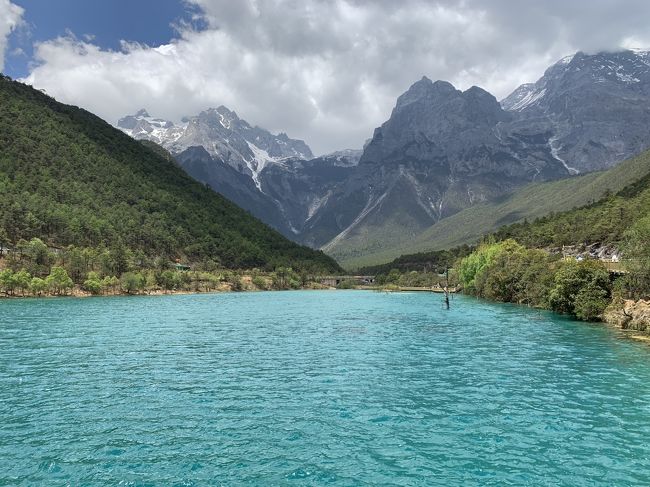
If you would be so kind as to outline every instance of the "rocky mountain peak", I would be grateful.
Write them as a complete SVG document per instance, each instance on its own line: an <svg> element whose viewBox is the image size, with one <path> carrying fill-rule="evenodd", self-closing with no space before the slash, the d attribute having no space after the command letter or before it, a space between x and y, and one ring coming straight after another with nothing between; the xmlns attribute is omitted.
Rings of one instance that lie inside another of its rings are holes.
<svg viewBox="0 0 650 487"><path fill-rule="evenodd" d="M415 83L404 93L397 99L395 110L398 111L414 103L420 103L427 102L435 104L454 95L461 94L455 89L451 83L440 80L433 82L425 76Z"/></svg>
<svg viewBox="0 0 650 487"><path fill-rule="evenodd" d="M209 108L192 117L185 117L179 125L166 120L153 118L143 109L132 115L123 118L118 121L118 127L135 138L153 141L164 147L176 156L192 148L202 147L213 159L215 163L225 163L241 173L252 178L256 186L260 188L259 174L267 165L276 163L286 158L312 159L313 155L309 147L302 141L289 138L286 134L275 135L260 127L252 127L244 120L239 118L236 112L222 105L215 108ZM199 153L195 150L191 154L194 158ZM186 162L189 157L183 157Z"/></svg>

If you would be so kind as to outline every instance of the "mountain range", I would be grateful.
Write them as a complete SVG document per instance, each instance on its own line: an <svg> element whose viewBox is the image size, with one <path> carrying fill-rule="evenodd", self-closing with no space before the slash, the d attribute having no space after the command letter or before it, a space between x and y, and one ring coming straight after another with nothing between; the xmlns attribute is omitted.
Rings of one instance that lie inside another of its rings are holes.
<svg viewBox="0 0 650 487"><path fill-rule="evenodd" d="M620 52L589 54L579 52L552 65L537 82L520 86L502 101L476 85L462 92L446 81L432 81L424 76L399 97L389 119L377 129L361 151L345 151L315 158L306 143L250 125L224 106L206 111L177 123L149 117L145 110L119 120L118 126L132 137L154 141L167 149L193 178L205 183L295 241L323 249L345 265L369 254L389 256L445 219L469 207L497 199L528 184L559 179L608 168L650 147L650 55L647 51L629 50Z"/></svg>

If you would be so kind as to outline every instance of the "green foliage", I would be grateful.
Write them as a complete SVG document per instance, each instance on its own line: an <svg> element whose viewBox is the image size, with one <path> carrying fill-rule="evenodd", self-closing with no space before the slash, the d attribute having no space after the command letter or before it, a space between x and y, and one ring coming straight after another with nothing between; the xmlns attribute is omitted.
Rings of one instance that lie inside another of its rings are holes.
<svg viewBox="0 0 650 487"><path fill-rule="evenodd" d="M342 281L335 287L340 290L344 290L355 289L356 285L354 281L347 279Z"/></svg>
<svg viewBox="0 0 650 487"><path fill-rule="evenodd" d="M489 299L551 309L558 312L571 314L582 320L592 320L599 319L608 303L611 295L611 286L608 273L601 262L593 260L577 261L561 261L545 252L537 249L527 249L512 239L501 242L481 245L475 252L461 261L459 268L459 278L466 292Z"/></svg>
<svg viewBox="0 0 650 487"><path fill-rule="evenodd" d="M85 291L89 292L94 295L102 294L103 288L102 281L99 276L97 272L89 272L87 278L84 282L82 287Z"/></svg>
<svg viewBox="0 0 650 487"><path fill-rule="evenodd" d="M34 268L25 267L35 275L43 276L47 273L49 254L47 246L61 248L69 255L63 266L75 282L82 283L90 267L82 249L93 249L103 275L117 275L148 266L148 262L161 257L168 261L179 258L192 262L212 260L218 262L222 268L261 268L270 271L279 266L289 266L314 272L340 272L340 267L325 254L291 242L221 196L193 180L168 157L146 145L137 142L86 111L58 103L46 95L25 85L2 77L0 83L0 185L0 241L17 248L21 239L31 245L20 244ZM41 240L30 248L34 238Z"/></svg>
<svg viewBox="0 0 650 487"><path fill-rule="evenodd" d="M484 244L472 254L461 261L459 268L459 279L466 292L490 299L505 302L511 302L538 307L548 307L548 294L553 282L553 270L552 257L545 252L533 249L527 249L513 240L508 240L503 242L489 244Z"/></svg>
<svg viewBox="0 0 650 487"><path fill-rule="evenodd" d="M252 283L256 288L261 290L265 290L269 287L268 286L267 280L260 276L254 276L252 279Z"/></svg>
<svg viewBox="0 0 650 487"><path fill-rule="evenodd" d="M144 290L146 284L146 280L144 276L140 273L136 272L126 272L121 276L120 281L120 285L123 291L129 294L134 294Z"/></svg>
<svg viewBox="0 0 650 487"><path fill-rule="evenodd" d="M49 290L56 295L64 294L73 288L74 284L67 272L63 267L57 266L53 266L50 273L45 280Z"/></svg>
<svg viewBox="0 0 650 487"><path fill-rule="evenodd" d="M609 274L601 262L593 260L586 260L579 262L572 260L562 262L554 276L554 286L549 295L550 308L555 311L575 315L583 319L594 319L598 317L593 315L593 308L600 299L607 299L611 292L611 284L609 278ZM601 311L606 307L606 302Z"/></svg>
<svg viewBox="0 0 650 487"><path fill-rule="evenodd" d="M520 250L521 246L511 239L505 242L496 244L486 244L482 245L474 252L460 261L458 272L459 279L465 290L469 293L480 293L476 281L492 264L495 259L500 253L510 251L514 252Z"/></svg>
<svg viewBox="0 0 650 487"><path fill-rule="evenodd" d="M6 269L0 272L0 290L6 294L13 295L16 288L16 284L14 272L10 269Z"/></svg>
<svg viewBox="0 0 650 487"><path fill-rule="evenodd" d="M300 276L290 267L278 267L274 273L272 277L273 288L277 290L285 290L300 287Z"/></svg>
<svg viewBox="0 0 650 487"><path fill-rule="evenodd" d="M593 283L590 283L581 289L576 296L574 306L574 313L579 320L590 321L600 320L605 310L610 303L608 290L600 287Z"/></svg>
<svg viewBox="0 0 650 487"><path fill-rule="evenodd" d="M158 282L164 290L172 290L179 289L182 285L182 279L179 272L168 270L164 270L160 275Z"/></svg>
<svg viewBox="0 0 650 487"><path fill-rule="evenodd" d="M230 288L234 291L243 291L244 289L244 284L241 279L241 277L236 274L232 274L229 280L228 281L230 284Z"/></svg>
<svg viewBox="0 0 650 487"><path fill-rule="evenodd" d="M109 290L112 292L116 292L120 284L120 280L115 276L106 276L102 279L101 283L103 290Z"/></svg>
<svg viewBox="0 0 650 487"><path fill-rule="evenodd" d="M29 290L30 285L31 281L31 276L24 268L22 270L14 274L14 278L13 278L16 289L17 289L24 295L25 291Z"/></svg>
<svg viewBox="0 0 650 487"><path fill-rule="evenodd" d="M637 221L624 235L622 249L626 258L625 265L630 274L625 278L626 287L625 291L628 296L636 299L650 297L650 215Z"/></svg>
<svg viewBox="0 0 650 487"><path fill-rule="evenodd" d="M30 282L30 292L36 296L40 296L46 292L48 288L48 284L44 279L37 277L33 277Z"/></svg>
<svg viewBox="0 0 650 487"><path fill-rule="evenodd" d="M366 267L359 269L359 274L372 275L384 275L394 269L399 273L414 271L425 272L444 273L446 269L453 267L457 260L470 254L473 249L466 245L448 250L441 250L404 255L386 264Z"/></svg>

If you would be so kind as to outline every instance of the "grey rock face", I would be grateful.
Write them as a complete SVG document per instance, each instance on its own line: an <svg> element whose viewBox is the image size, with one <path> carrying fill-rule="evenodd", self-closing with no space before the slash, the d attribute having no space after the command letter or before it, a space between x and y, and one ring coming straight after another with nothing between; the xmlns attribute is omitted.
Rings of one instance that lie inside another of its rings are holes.
<svg viewBox="0 0 650 487"><path fill-rule="evenodd" d="M475 203L497 197L529 182L549 180L610 167L650 146L650 54L644 50L590 55L578 53L553 64L537 82L523 85L499 103L491 94L476 86L461 92L449 83L421 78L399 97L389 119L374 132L361 151L341 151L314 159L308 146L283 134L274 135L263 129L253 127L225 107L207 110L178 124L151 117L144 110L120 120L119 126L134 137L155 141L172 152L189 174L204 182L288 236L301 242L333 252L369 250L373 246L390 245L413 237L437 221Z"/></svg>
<svg viewBox="0 0 650 487"><path fill-rule="evenodd" d="M479 201L496 197L528 182L548 180L610 167L650 147L650 53L643 51L590 54L579 53L565 58L549 68L540 80L519 87L499 105L493 96L476 86L462 93L446 82L421 79L399 98L389 120L375 131L360 160L357 172L336 195L318 217L322 225L331 230L326 235L320 227L313 242L333 252L352 240L367 241L372 233L383 233L382 240L400 239ZM327 217L328 210L338 217Z"/></svg>
<svg viewBox="0 0 650 487"><path fill-rule="evenodd" d="M650 52L638 50L589 55L579 52L563 59L549 68L536 83L523 85L502 101L502 106L516 116L518 126L549 133L548 143L557 159L563 161L572 173L593 171L608 168L650 146Z"/></svg>
<svg viewBox="0 0 650 487"><path fill-rule="evenodd" d="M372 139L366 146L354 174L332 190L332 196L306 227L303 236L306 242L333 251L345 240L366 238L368 234L377 231L384 232L384 241L412 236L439 220L477 202L495 197L532 180L565 177L570 175L563 165L553 156L545 138L536 139L534 135L509 128L506 137L501 128L513 123L514 116L503 109L493 96L481 88L473 87L463 92L456 89L449 83L422 78L399 97L389 120L375 131Z"/></svg>

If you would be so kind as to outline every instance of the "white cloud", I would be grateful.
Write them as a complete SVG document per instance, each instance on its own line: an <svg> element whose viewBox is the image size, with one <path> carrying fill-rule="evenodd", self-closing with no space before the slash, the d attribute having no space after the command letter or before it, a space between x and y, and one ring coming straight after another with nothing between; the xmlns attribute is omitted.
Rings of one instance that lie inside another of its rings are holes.
<svg viewBox="0 0 650 487"><path fill-rule="evenodd" d="M8 44L8 37L14 29L20 25L24 11L22 8L12 3L8 0L0 0L0 71L4 70L4 63L5 55Z"/></svg>
<svg viewBox="0 0 650 487"><path fill-rule="evenodd" d="M164 46L152 47L125 42L120 52L107 51L72 36L52 40L36 46L37 65L26 81L65 102L83 106L113 123L120 117L144 106L154 115L176 120L211 106L225 104L251 123L305 139L317 153L348 147L359 147L388 116L397 96L424 74L433 79L446 79L463 90L474 84L484 87L501 99L522 82L535 81L550 63L576 50L613 49L645 36L650 5L644 0L628 0L626 7L608 0L489 1L471 0L405 0L398 2L391 0L187 0L198 6L208 27L198 33L186 25L179 27L179 38Z"/></svg>

